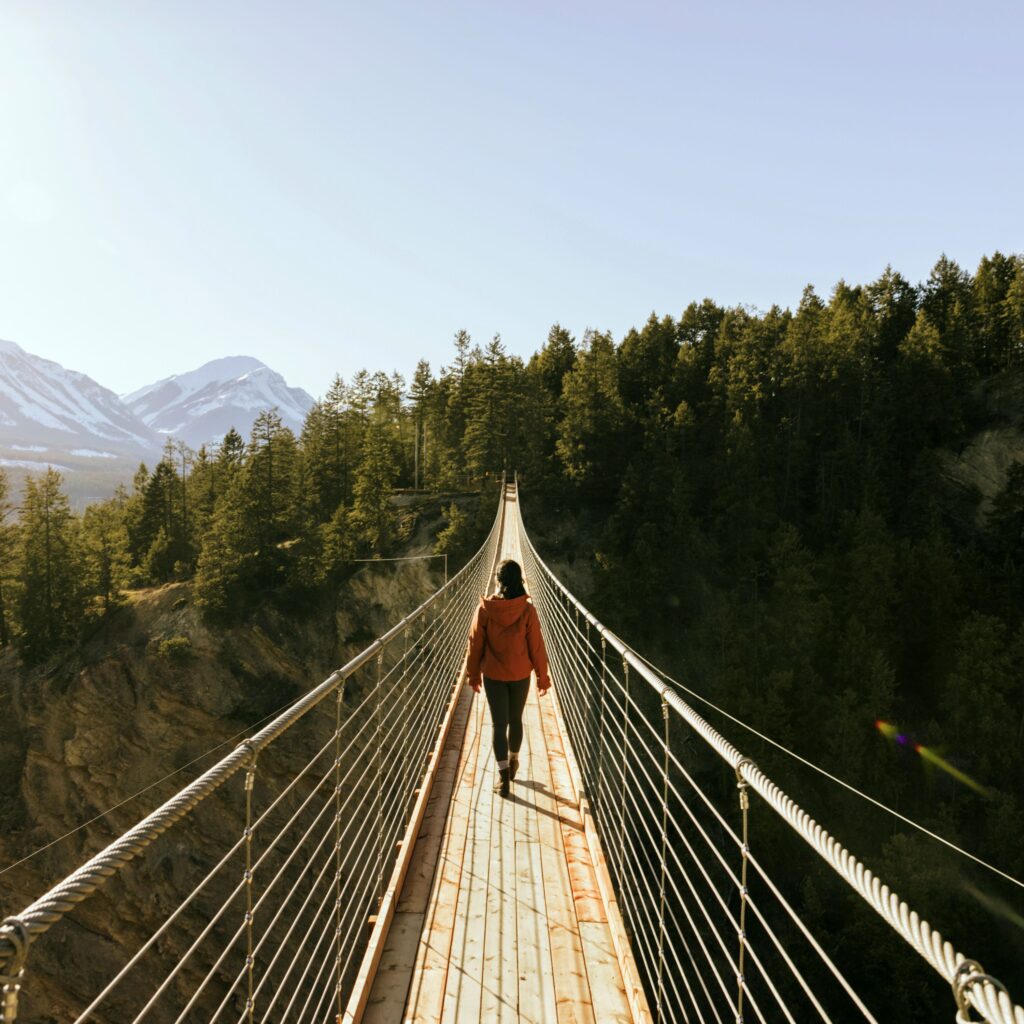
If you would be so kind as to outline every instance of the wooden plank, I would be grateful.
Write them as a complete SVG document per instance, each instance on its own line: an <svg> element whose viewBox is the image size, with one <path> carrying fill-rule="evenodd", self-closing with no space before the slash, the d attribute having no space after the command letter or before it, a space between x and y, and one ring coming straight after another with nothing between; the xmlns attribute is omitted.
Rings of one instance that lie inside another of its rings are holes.
<svg viewBox="0 0 1024 1024"><path fill-rule="evenodd" d="M545 699L541 714L551 770L552 789L559 807L560 821L577 917L581 921L606 921L607 917L587 843L575 788L572 781L563 744L563 739L557 720L558 708L549 698Z"/></svg>
<svg viewBox="0 0 1024 1024"><path fill-rule="evenodd" d="M477 764L478 784L474 790L466 863L463 874L466 879L464 913L459 914L459 937L452 944L448 980L445 993L442 1021L473 1021L481 1019L484 969L484 949L488 907L491 832L493 827L492 808L494 797L491 784L493 775L488 769L490 758L489 715L481 713L479 720L481 734Z"/></svg>
<svg viewBox="0 0 1024 1024"><path fill-rule="evenodd" d="M550 768L544 735L538 716L534 716L530 739L533 754L532 765L535 776L532 792L538 812L538 830L542 869L542 875L556 1003L557 1024L592 1024L595 1020L583 951L571 893L570 882L561 836L559 809L552 789Z"/></svg>
<svg viewBox="0 0 1024 1024"><path fill-rule="evenodd" d="M594 1005L600 1008L600 1019L603 1024L634 1024L633 1012L624 990L616 952L606 922L580 922L580 932L587 964L588 973Z"/></svg>
<svg viewBox="0 0 1024 1024"><path fill-rule="evenodd" d="M475 701L464 741L465 770L461 772L454 794L449 826L446 832L430 896L430 907L417 951L413 981L410 990L406 1019L434 1022L441 1019L443 1005L455 932L459 924L456 896L462 884L472 811L473 796L478 782L478 764L480 733L478 708Z"/></svg>
<svg viewBox="0 0 1024 1024"><path fill-rule="evenodd" d="M402 1020L413 972L417 949L423 928L424 914L420 912L406 912L396 911L394 915L363 1017L364 1024L395 1024Z"/></svg>
<svg viewBox="0 0 1024 1024"><path fill-rule="evenodd" d="M443 754L431 798L418 835L414 854L397 908L401 912L426 912L442 844L448 834L455 798L456 782L467 769L467 758L475 754L467 738L473 694L469 687L463 687L457 707L457 716Z"/></svg>
<svg viewBox="0 0 1024 1024"><path fill-rule="evenodd" d="M531 796L535 772L534 742L531 742L531 736L537 730L536 720L537 712L535 690L532 686L524 717L524 739L518 776L513 788L517 801L518 816L517 841L528 843L539 842L538 820L539 816L535 801Z"/></svg>
<svg viewBox="0 0 1024 1024"><path fill-rule="evenodd" d="M524 1024L557 1024L557 1013L554 979L543 880L541 847L539 841L527 842L519 841L516 846L518 932L519 950L519 1015Z"/></svg>
<svg viewBox="0 0 1024 1024"><path fill-rule="evenodd" d="M516 802L495 795L492 812L494 821L490 850L490 883L488 889L488 916L485 946L485 968L482 1004L482 1020L514 1023L518 1018L518 968L515 843Z"/></svg>
<svg viewBox="0 0 1024 1024"><path fill-rule="evenodd" d="M579 799L579 809L583 822L585 835L607 919L607 925L618 962L620 975L635 1024L651 1024L653 1019L639 975L632 949L622 918L595 823L585 799ZM554 719L563 742L563 748L567 753L566 761L570 769L570 782L578 775L570 745L565 738L564 722L560 710Z"/></svg>

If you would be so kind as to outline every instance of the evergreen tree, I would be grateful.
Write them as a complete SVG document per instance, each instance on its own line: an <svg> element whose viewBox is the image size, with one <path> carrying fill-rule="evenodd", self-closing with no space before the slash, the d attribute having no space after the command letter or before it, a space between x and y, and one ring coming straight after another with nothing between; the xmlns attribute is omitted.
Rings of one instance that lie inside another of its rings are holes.
<svg viewBox="0 0 1024 1024"><path fill-rule="evenodd" d="M15 569L16 545L16 528L10 520L13 508L9 495L9 481L5 470L0 466L0 647L6 647L10 641L10 627L8 605L11 583Z"/></svg>
<svg viewBox="0 0 1024 1024"><path fill-rule="evenodd" d="M607 492L614 489L626 461L625 434L626 412L620 389L615 345L610 334L588 330L571 372L565 377L563 387L563 417L560 423L556 450L570 480Z"/></svg>
<svg viewBox="0 0 1024 1024"><path fill-rule="evenodd" d="M365 431L361 460L357 471L355 485L355 500L349 520L355 533L375 554L384 554L393 535L397 520L391 504L391 496L399 473L398 448L393 419L401 395L382 374L376 378L376 393Z"/></svg>
<svg viewBox="0 0 1024 1024"><path fill-rule="evenodd" d="M268 566L277 561L274 551L276 545L292 536L295 524L296 498L297 445L293 433L283 426L280 415L274 410L268 410L260 413L253 424L245 470L246 493L258 557L261 563Z"/></svg>
<svg viewBox="0 0 1024 1024"><path fill-rule="evenodd" d="M38 660L74 642L81 626L83 613L83 591L76 521L72 517L67 497L62 491L62 476L50 466L40 478L27 478L20 522L21 547L18 568L18 618L21 630L20 641L27 658Z"/></svg>
<svg viewBox="0 0 1024 1024"><path fill-rule="evenodd" d="M243 463L246 449L245 441L235 428L231 427L224 436L218 449L217 460L218 466L226 472L224 474L226 478Z"/></svg>
<svg viewBox="0 0 1024 1024"><path fill-rule="evenodd" d="M426 360L420 360L417 364L409 394L413 407L414 439L414 488L418 489L428 478L425 472L426 464L426 430L430 409L430 403L435 391L435 384L429 364Z"/></svg>
<svg viewBox="0 0 1024 1024"><path fill-rule="evenodd" d="M89 506L84 512L81 531L81 550L83 569L83 585L86 593L100 598L105 613L121 601L121 593L131 582L131 563L128 534L122 509L116 498L106 502Z"/></svg>
<svg viewBox="0 0 1024 1024"><path fill-rule="evenodd" d="M210 526L203 539L194 580L194 590L197 606L212 617L226 617L242 613L254 577L256 541L252 534L252 517L248 513L245 483L240 475L233 478L217 501Z"/></svg>

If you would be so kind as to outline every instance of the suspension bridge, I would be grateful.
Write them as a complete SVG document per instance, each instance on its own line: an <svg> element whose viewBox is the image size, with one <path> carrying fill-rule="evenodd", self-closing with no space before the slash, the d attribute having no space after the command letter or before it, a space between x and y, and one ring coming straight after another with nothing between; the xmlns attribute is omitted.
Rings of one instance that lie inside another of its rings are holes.
<svg viewBox="0 0 1024 1024"><path fill-rule="evenodd" d="M858 992L836 951L801 918L763 850L786 836L785 859L830 868L837 899L854 893L918 954L917 965L948 984L950 1018L1024 1024L1024 1013L999 981L947 941L688 704L669 680L593 617L544 564L525 532L515 484L504 484L495 523L484 546L453 579L403 620L72 874L0 925L3 1022L65 1020L80 1022L406 1022L462 1021L589 1022L891 1021L886 991ZM458 680L469 622L502 557L520 560L546 636L554 688L528 701L522 765L510 801L493 794L487 706ZM148 905L127 915L132 946L105 937L110 910L132 900ZM103 979L84 992L69 940L74 930L91 950L83 977ZM708 762L729 785L709 784Z"/></svg>

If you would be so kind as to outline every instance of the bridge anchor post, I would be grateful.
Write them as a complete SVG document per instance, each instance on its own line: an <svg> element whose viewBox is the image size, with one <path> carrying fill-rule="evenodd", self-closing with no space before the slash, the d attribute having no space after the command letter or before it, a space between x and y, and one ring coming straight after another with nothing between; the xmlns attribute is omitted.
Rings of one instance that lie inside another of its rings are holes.
<svg viewBox="0 0 1024 1024"><path fill-rule="evenodd" d="M661 695L661 708L663 720L663 770L660 866L659 921L657 987L657 1011L659 1024L664 1020L664 956L666 932L665 925L667 857L668 797L669 774L670 724L668 703L664 691Z"/></svg>
<svg viewBox="0 0 1024 1024"><path fill-rule="evenodd" d="M341 713L344 702L346 679L342 679L337 691L335 704L334 791L335 810L334 815L335 903L335 970L337 974L335 981L337 1020L341 1022L344 1012L342 950L342 902L341 879L342 858L341 850Z"/></svg>
<svg viewBox="0 0 1024 1024"><path fill-rule="evenodd" d="M246 900L246 908L244 920L246 933L246 957L245 962L247 987L246 1010L246 1019L249 1024L254 1024L254 960L252 883L253 879L252 848L253 818L253 795L257 765L257 752L250 744L250 756L246 765L244 782L246 823L244 828L245 854L245 867L244 876Z"/></svg>
<svg viewBox="0 0 1024 1024"><path fill-rule="evenodd" d="M744 972L746 947L746 938L745 925L748 896L748 874L749 836L748 830L749 804L748 784L742 773L743 768L748 765L753 766L754 762L748 757L742 757L735 766L735 770L742 821L741 870L740 887L740 915L738 935L739 947L737 967L737 1009L736 1024L743 1024L744 1014L745 976Z"/></svg>

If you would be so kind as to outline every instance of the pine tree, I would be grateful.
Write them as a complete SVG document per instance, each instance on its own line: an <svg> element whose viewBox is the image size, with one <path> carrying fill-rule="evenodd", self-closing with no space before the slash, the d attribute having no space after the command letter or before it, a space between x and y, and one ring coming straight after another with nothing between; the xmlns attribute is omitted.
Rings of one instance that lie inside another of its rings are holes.
<svg viewBox="0 0 1024 1024"><path fill-rule="evenodd" d="M131 577L131 562L127 530L125 526L123 513L116 498L112 500L87 507L83 515L81 534L81 550L83 566L83 585L86 593L100 598L105 613L121 601L121 593L129 584Z"/></svg>
<svg viewBox="0 0 1024 1024"><path fill-rule="evenodd" d="M556 450L570 480L604 491L614 490L627 458L624 434L626 410L620 393L616 349L610 333L588 331L571 372L565 378L563 388L563 417L560 424Z"/></svg>
<svg viewBox="0 0 1024 1024"><path fill-rule="evenodd" d="M426 428L430 401L435 391L435 384L429 364L426 360L420 360L417 365L408 397L413 402L414 444L414 488L418 490L427 478L424 471L426 463Z"/></svg>
<svg viewBox="0 0 1024 1024"><path fill-rule="evenodd" d="M248 503L258 556L262 564L268 565L277 561L273 551L277 544L289 538L293 530L296 510L295 478L297 458L297 446L294 436L290 430L282 426L281 416L274 410L268 410L260 413L253 424L245 470Z"/></svg>
<svg viewBox="0 0 1024 1024"><path fill-rule="evenodd" d="M376 379L376 394L365 431L361 461L356 474L354 503L350 520L357 535L375 554L382 554L386 550L395 529L396 517L391 505L391 496L399 471L397 444L394 427L394 415L400 396L385 377L378 375Z"/></svg>
<svg viewBox="0 0 1024 1024"><path fill-rule="evenodd" d="M10 627L8 611L8 603L11 581L15 571L16 539L16 528L10 520L13 509L9 496L9 481L5 470L0 467L0 647L6 647L10 641Z"/></svg>
<svg viewBox="0 0 1024 1024"><path fill-rule="evenodd" d="M251 517L248 512L244 481L237 475L217 501L210 526L204 536L194 580L194 590L197 606L207 614L214 617L229 617L233 611L237 615L243 610L255 569L255 541L251 532Z"/></svg>
<svg viewBox="0 0 1024 1024"><path fill-rule="evenodd" d="M218 452L218 463L223 467L229 470L238 468L244 460L246 448L244 439L235 428L231 426L221 441Z"/></svg>
<svg viewBox="0 0 1024 1024"><path fill-rule="evenodd" d="M20 520L21 546L18 570L18 615L21 631L20 641L28 658L38 660L75 641L81 625L83 612L83 588L76 523L72 516L67 496L63 493L61 475L51 467L39 478L28 477Z"/></svg>
<svg viewBox="0 0 1024 1024"><path fill-rule="evenodd" d="M353 558L355 551L352 528L349 521L349 514L344 505L339 504L333 516L321 528L321 542L322 558L321 571L323 580L332 580L337 578L349 560Z"/></svg>
<svg viewBox="0 0 1024 1024"><path fill-rule="evenodd" d="M512 368L499 335L495 335L485 351L481 360L471 363L467 368L463 378L469 394L466 404L466 423L462 446L467 476L474 483L482 483L488 476L497 475L504 469L508 469L510 442L516 427L513 417L516 397L512 391Z"/></svg>

